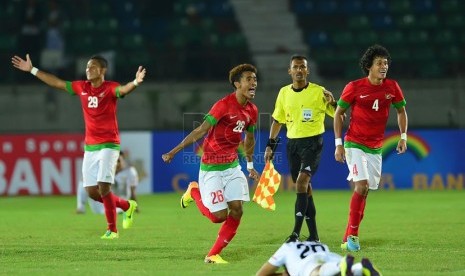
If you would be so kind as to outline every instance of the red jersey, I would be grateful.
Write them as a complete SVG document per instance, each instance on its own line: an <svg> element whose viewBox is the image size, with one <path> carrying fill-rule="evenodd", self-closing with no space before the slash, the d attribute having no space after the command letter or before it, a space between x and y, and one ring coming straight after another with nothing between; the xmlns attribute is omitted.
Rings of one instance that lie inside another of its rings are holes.
<svg viewBox="0 0 465 276"><path fill-rule="evenodd" d="M349 127L345 137L345 141L352 142L363 145L369 148L376 149L381 148L383 144L384 134L389 114L391 104L398 108L405 106L406 103L401 89L395 80L386 79L379 85L374 85L369 82L368 78L364 78L348 83L345 87L338 103L341 107L346 108L351 107L351 115Z"/></svg>
<svg viewBox="0 0 465 276"><path fill-rule="evenodd" d="M237 153L237 149L242 139L242 134L244 130L250 131L254 131L255 125L257 121L258 113L257 107L252 102L247 102L245 106L239 105L234 92L221 99L215 103L204 119L213 125L206 137L203 144L203 148L202 163L207 164L225 164L235 162L238 158Z"/></svg>
<svg viewBox="0 0 465 276"><path fill-rule="evenodd" d="M97 88L93 88L90 81L74 81L72 82L67 82L67 91L71 94L77 94L80 98L84 117L85 127L85 145L96 145L108 143L116 144L120 144L119 132L118 127L116 113L117 108L116 101L119 96L119 92L116 88L120 86L118 82L105 81Z"/></svg>

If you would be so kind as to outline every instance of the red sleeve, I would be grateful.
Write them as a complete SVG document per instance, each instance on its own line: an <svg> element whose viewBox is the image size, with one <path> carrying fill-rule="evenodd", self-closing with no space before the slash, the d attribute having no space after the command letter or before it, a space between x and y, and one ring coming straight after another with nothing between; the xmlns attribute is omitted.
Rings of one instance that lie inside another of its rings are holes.
<svg viewBox="0 0 465 276"><path fill-rule="evenodd" d="M108 81L108 88L113 96L120 98L121 97L119 93L120 83L111 81Z"/></svg>
<svg viewBox="0 0 465 276"><path fill-rule="evenodd" d="M218 121L224 116L226 112L225 111L227 110L225 100L222 99L214 104L208 113L208 114L212 116Z"/></svg>
<svg viewBox="0 0 465 276"><path fill-rule="evenodd" d="M394 95L394 99L393 103L397 103L402 101L404 100L404 96L402 91L400 87L396 81L393 81Z"/></svg>
<svg viewBox="0 0 465 276"><path fill-rule="evenodd" d="M344 88L340 99L349 104L352 104L354 100L354 95L353 90L354 92L354 86L353 82L349 82Z"/></svg>
<svg viewBox="0 0 465 276"><path fill-rule="evenodd" d="M71 81L66 81L66 89L68 93L73 95L75 94L79 94L80 91L82 91L82 81L75 81L69 82Z"/></svg>

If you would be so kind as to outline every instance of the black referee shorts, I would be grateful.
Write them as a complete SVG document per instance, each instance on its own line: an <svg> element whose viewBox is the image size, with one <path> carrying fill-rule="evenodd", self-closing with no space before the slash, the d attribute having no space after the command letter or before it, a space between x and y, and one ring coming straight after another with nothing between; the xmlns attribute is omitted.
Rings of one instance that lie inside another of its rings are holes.
<svg viewBox="0 0 465 276"><path fill-rule="evenodd" d="M303 138L289 139L287 145L287 154L291 176L295 184L299 173L302 172L307 173L314 176L316 172L320 163L323 146L323 135L321 134L315 136Z"/></svg>

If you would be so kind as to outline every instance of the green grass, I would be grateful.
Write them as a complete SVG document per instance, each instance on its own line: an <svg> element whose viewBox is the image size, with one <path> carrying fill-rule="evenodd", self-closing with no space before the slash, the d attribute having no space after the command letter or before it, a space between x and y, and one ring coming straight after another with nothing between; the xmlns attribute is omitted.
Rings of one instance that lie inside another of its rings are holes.
<svg viewBox="0 0 465 276"><path fill-rule="evenodd" d="M253 275L258 269L280 245L293 228L293 209L295 196L294 192L280 191L276 196L277 208L273 213L261 208L254 203L246 204L241 225L235 238L222 253L223 258L229 261L230 265L206 265L202 260L215 240L219 226L211 223L199 213L194 205L184 210L179 207L179 194L170 193L140 196L141 213L136 215L133 229L125 230L120 226L120 240L104 241L99 238L106 230L105 217L90 213L89 208L86 215L74 214L75 197L26 197L0 198L0 275L32 274L37 275L186 275ZM404 191L379 191L370 194L360 233L362 251L354 254L358 260L362 256L367 256L381 269L384 275L465 275L465 191ZM315 197L320 238L335 252L343 254L338 247L347 221L348 205L351 191L316 191ZM301 234L307 234L305 224ZM117 222L121 226L121 216Z"/></svg>

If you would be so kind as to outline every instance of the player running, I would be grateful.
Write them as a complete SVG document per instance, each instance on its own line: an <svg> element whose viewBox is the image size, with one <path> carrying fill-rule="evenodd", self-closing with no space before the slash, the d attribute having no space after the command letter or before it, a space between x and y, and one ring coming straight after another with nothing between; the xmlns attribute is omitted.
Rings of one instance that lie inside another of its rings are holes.
<svg viewBox="0 0 465 276"><path fill-rule="evenodd" d="M220 264L228 263L219 254L230 242L237 232L243 212L242 203L250 200L248 182L239 164L237 150L245 131L244 146L247 162L247 169L251 178L258 179L259 174L253 167L253 156L255 141L254 132L258 116L258 109L251 101L255 96L257 85L256 68L249 64L240 64L229 71L229 80L235 91L215 103L204 119L203 123L189 134L176 146L170 151L162 155L162 159L168 163L173 159L176 153L197 141L206 135L203 145L203 154L201 160L199 175L199 183L192 181L181 199L181 205L184 209L194 200L201 213L214 223L223 223L219 231L217 239L205 258L204 262Z"/></svg>
<svg viewBox="0 0 465 276"><path fill-rule="evenodd" d="M360 224L363 218L369 189L374 190L378 189L381 176L382 160L382 148L385 130L391 105L395 106L397 113L397 120L400 132L400 139L397 146L397 151L400 155L407 150L407 133L408 121L405 107L406 103L401 89L396 81L386 78L391 59L388 51L380 45L375 45L368 48L360 60L360 66L367 77L350 82L345 87L339 100L334 118L335 150L335 159L339 162L346 162L349 170L348 180L354 182L354 191L350 203L348 224L342 241L341 248L351 251L360 251L360 246L358 234ZM344 146L341 139L343 122L341 116L351 106L351 115L348 129L344 139Z"/></svg>

